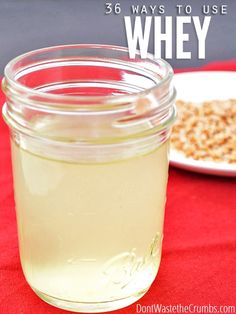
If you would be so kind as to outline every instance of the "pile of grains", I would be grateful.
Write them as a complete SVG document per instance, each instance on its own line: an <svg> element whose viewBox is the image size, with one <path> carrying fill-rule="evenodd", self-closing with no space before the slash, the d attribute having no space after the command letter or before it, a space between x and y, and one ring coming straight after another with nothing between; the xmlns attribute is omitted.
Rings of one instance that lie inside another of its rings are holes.
<svg viewBox="0 0 236 314"><path fill-rule="evenodd" d="M204 160L220 162L236 163L236 100L232 99L223 101L217 100L204 102L200 104L195 104L191 102L177 101L178 117L173 129L171 140L171 147L182 152L186 156L198 160Z"/></svg>

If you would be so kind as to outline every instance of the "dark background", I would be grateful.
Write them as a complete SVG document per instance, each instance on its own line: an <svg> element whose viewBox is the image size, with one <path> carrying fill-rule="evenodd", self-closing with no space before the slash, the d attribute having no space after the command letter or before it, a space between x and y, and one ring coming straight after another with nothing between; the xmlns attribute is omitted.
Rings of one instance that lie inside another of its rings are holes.
<svg viewBox="0 0 236 314"><path fill-rule="evenodd" d="M206 60L197 60L197 39L192 25L187 25L185 30L190 33L190 43L186 44L185 50L192 51L192 60L177 60L174 58L168 61L176 68L198 66L213 60L236 59L236 0L214 0L191 0L187 1L177 0L158 0L148 1L144 0L140 1L134 0L56 0L0 0L0 75L3 74L3 69L6 63L15 56L33 49L41 48L47 46L71 43L99 43L121 45L127 46L123 17L125 15L131 15L130 6L133 4L147 4L157 5L164 4L166 9L166 15L176 15L175 4L191 4L193 9L192 15L201 15L200 10L202 4L228 4L228 14L224 16L218 15L212 19L207 37L206 52ZM120 2L122 10L120 15L105 15L105 2ZM152 38L149 51L152 52L153 42Z"/></svg>

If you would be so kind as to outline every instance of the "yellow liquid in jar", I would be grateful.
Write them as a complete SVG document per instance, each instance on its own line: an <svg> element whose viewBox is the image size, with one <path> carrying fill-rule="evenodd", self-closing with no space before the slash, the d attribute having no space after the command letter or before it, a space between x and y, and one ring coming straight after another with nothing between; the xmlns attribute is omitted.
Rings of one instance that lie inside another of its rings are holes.
<svg viewBox="0 0 236 314"><path fill-rule="evenodd" d="M160 260L165 199L168 168L168 142L148 154L110 163L85 164L53 160L38 156L22 149L12 142L12 151L16 205L21 259L23 270L27 281L34 290L52 297L73 302L105 302L130 297L148 289L155 277L158 270Z"/></svg>

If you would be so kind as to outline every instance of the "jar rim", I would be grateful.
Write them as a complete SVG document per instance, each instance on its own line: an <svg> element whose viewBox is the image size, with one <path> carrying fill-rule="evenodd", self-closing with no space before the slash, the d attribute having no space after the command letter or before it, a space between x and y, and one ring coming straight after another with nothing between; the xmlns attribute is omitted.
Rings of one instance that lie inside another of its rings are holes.
<svg viewBox="0 0 236 314"><path fill-rule="evenodd" d="M162 59L161 58L157 59L151 53L147 53L147 58L143 59L145 61L150 61L158 66L162 66L166 69L164 75L159 82L155 82L153 86L144 89L140 91L136 91L128 94L113 95L113 94L98 96L89 96L56 94L44 92L33 88L28 87L15 79L14 66L26 58L37 54L44 53L59 49L103 49L120 51L128 54L129 52L127 47L113 45L95 44L68 44L66 45L61 45L53 46L32 50L16 57L7 64L4 70L4 74L5 76L2 83L3 90L5 93L7 89L7 85L17 91L30 94L32 97L47 98L47 100L53 102L60 99L60 104L55 105L55 103L51 104L47 102L44 106L51 107L53 104L53 107L62 108L62 101L66 103L68 109L68 102L85 101L99 102L103 101L114 103L114 101L122 103L126 103L140 97L152 92L172 79L173 75L173 70L169 63ZM79 104L73 104L73 108L86 107ZM137 49L136 55L140 58L141 54L140 53ZM92 108L101 107L104 109L104 106L99 105ZM152 71L153 76L158 74L156 72ZM136 66L134 69L141 68ZM150 74L152 72L148 69Z"/></svg>

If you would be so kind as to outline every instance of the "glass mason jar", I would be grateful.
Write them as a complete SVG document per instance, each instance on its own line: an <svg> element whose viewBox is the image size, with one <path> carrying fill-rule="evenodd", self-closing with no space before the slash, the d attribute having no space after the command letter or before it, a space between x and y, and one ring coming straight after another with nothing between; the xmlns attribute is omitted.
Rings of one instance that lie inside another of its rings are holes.
<svg viewBox="0 0 236 314"><path fill-rule="evenodd" d="M39 297L51 304L63 309L86 312L104 312L124 307L138 300L149 288L156 276L160 262L163 233L163 221L168 171L168 142L171 126L175 117L175 91L172 84L173 73L169 64L162 60L156 60L150 55L144 60L138 56L130 61L127 48L101 45L70 45L46 48L27 53L14 59L6 66L3 87L7 99L3 109L3 115L10 128L16 209L21 263L26 280Z"/></svg>

